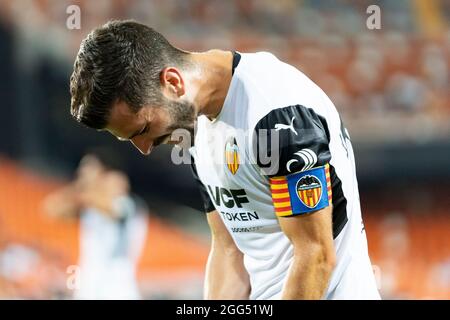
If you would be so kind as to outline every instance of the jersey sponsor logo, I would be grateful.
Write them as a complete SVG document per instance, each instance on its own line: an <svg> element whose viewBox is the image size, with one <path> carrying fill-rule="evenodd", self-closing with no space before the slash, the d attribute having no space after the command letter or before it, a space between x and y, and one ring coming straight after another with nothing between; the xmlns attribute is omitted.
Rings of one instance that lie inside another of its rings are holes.
<svg viewBox="0 0 450 320"><path fill-rule="evenodd" d="M225 145L225 162L227 165L228 170L234 175L235 175L239 168L239 149L237 145L236 139L234 137L230 137L227 141Z"/></svg>
<svg viewBox="0 0 450 320"><path fill-rule="evenodd" d="M293 123L295 119L295 115L294 117L292 117L290 125L277 123L274 128L275 128L276 132L277 131L288 129L292 131L295 135L299 135L298 134L294 127L293 128Z"/></svg>
<svg viewBox="0 0 450 320"><path fill-rule="evenodd" d="M257 226L255 227L232 227L231 230L234 233L251 232L255 232L261 229L263 227L261 226Z"/></svg>
<svg viewBox="0 0 450 320"><path fill-rule="evenodd" d="M320 181L316 176L312 175L306 175L300 179L297 183L296 187L297 193L298 198L301 200L303 204L309 208L313 208L316 207L322 195L322 185Z"/></svg>
<svg viewBox="0 0 450 320"><path fill-rule="evenodd" d="M259 220L259 216L258 216L257 212L232 212L234 213L220 211L223 217L223 218L229 221L248 221Z"/></svg>
<svg viewBox="0 0 450 320"><path fill-rule="evenodd" d="M294 153L294 154L302 159L304 164L301 170L302 171L308 170L309 169L315 166L318 160L317 155L315 152L310 149L306 148ZM291 165L299 161L299 159L290 159L286 164L286 168L288 172L291 172Z"/></svg>
<svg viewBox="0 0 450 320"><path fill-rule="evenodd" d="M215 185L214 192L212 186L208 185L208 189L211 197L217 206L221 206L221 204L228 208L232 208L236 207L241 208L243 203L249 203L246 193L244 189L231 189L229 190L225 188L216 186Z"/></svg>

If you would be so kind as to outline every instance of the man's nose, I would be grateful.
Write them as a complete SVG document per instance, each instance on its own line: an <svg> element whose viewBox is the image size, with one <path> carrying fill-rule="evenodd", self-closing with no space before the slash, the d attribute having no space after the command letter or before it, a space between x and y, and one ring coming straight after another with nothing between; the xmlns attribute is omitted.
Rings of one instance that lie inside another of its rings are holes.
<svg viewBox="0 0 450 320"><path fill-rule="evenodd" d="M153 148L153 144L151 140L147 137L143 136L139 136L131 139L131 143L144 155L149 155L151 152Z"/></svg>

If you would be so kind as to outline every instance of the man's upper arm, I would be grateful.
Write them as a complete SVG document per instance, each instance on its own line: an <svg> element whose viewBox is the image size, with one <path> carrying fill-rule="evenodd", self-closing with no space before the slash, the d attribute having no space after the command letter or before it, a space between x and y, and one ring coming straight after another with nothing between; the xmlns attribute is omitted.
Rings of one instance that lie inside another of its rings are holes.
<svg viewBox="0 0 450 320"><path fill-rule="evenodd" d="M329 207L332 201L332 193L329 163L331 159L331 154L329 148L329 132L325 119L317 114L312 109L299 105L296 105L273 110L260 120L255 127L255 137L261 136L260 131L267 135L264 139L256 139L257 163L263 173L269 177L270 186L275 212L278 217L308 214ZM268 165L262 160L263 155L268 155L272 162Z"/></svg>
<svg viewBox="0 0 450 320"><path fill-rule="evenodd" d="M237 252L238 249L235 243L218 212L216 210L209 212L208 211L207 216L208 224L210 228L212 237L212 242L213 246L216 246L221 249L227 251L231 253Z"/></svg>
<svg viewBox="0 0 450 320"><path fill-rule="evenodd" d="M43 202L43 209L50 215L56 217L61 217L68 218L77 216L80 212L81 207L77 198L77 193L73 185L69 184L61 189L54 192L47 196Z"/></svg>
<svg viewBox="0 0 450 320"><path fill-rule="evenodd" d="M333 244L332 211L332 192L330 170L331 153L329 148L330 136L326 120L312 109L299 105L295 105L273 110L260 120L255 127L256 138L259 130L265 129L265 145L256 139L257 153L256 157L258 165L269 178L270 186L275 213L278 218L281 228L294 245L303 247L315 243L323 244L331 249ZM277 162L266 165L259 156L263 154L270 155L272 160ZM274 134L278 141L272 139Z"/></svg>
<svg viewBox="0 0 450 320"><path fill-rule="evenodd" d="M198 175L195 163L192 161L191 167L194 178L196 181L203 201L204 211L206 212L208 224L209 225L212 237L213 245L218 247L221 249L226 249L231 250L234 252L240 252L237 247L235 243L218 212L215 208L213 203L204 185L201 181Z"/></svg>
<svg viewBox="0 0 450 320"><path fill-rule="evenodd" d="M210 299L248 299L250 292L250 285L249 276L244 264L244 254L239 250L217 211L212 211L207 214L208 223L211 229L212 239L211 249L206 269L205 282L205 298Z"/></svg>
<svg viewBox="0 0 450 320"><path fill-rule="evenodd" d="M308 214L286 217L279 217L278 219L282 230L286 235L294 246L294 249L298 249L301 250L316 245L326 249L327 254L333 254L334 250L333 242L332 223L332 207L330 206Z"/></svg>

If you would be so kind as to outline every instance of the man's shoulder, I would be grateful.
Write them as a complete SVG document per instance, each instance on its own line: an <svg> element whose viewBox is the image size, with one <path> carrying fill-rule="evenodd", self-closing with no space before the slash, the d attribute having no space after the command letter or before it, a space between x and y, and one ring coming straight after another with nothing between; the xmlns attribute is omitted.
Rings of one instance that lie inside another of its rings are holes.
<svg viewBox="0 0 450 320"><path fill-rule="evenodd" d="M254 63L258 63L259 61L270 60L279 61L279 59L273 53L266 51L260 51L256 52L249 52L243 53L239 52L243 59L247 60Z"/></svg>
<svg viewBox="0 0 450 320"><path fill-rule="evenodd" d="M286 63L279 59L272 53L263 51L254 53L244 53L235 75L238 78L235 84L233 94L240 97L239 102L247 102L248 106L247 110L248 128L253 129L259 121L273 111L287 107L297 105L302 105L308 108L317 109L323 102L325 95L323 91L307 76L294 66Z"/></svg>
<svg viewBox="0 0 450 320"><path fill-rule="evenodd" d="M275 55L269 52L265 51L259 51L261 52L247 53L240 53L241 57L239 63L236 68L233 76L241 81L245 82L249 81L255 84L266 81L276 76L276 72L282 68L283 62L278 59Z"/></svg>

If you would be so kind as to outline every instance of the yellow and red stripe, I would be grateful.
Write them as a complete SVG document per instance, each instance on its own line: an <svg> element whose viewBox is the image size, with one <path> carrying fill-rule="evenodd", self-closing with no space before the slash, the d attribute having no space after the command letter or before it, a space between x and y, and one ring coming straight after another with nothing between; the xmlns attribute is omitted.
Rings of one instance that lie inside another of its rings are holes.
<svg viewBox="0 0 450 320"><path fill-rule="evenodd" d="M320 200L321 196L321 187L316 187L318 188L314 188L306 190L301 190L297 191L299 194L299 196L304 202L308 207L315 207Z"/></svg>
<svg viewBox="0 0 450 320"><path fill-rule="evenodd" d="M287 178L285 177L275 177L270 179L270 185L275 212L277 216L285 216L292 215L292 210L290 198L289 194Z"/></svg>
<svg viewBox="0 0 450 320"><path fill-rule="evenodd" d="M331 206L332 203L332 194L331 179L330 174L329 165L328 162L325 166L325 172L327 187L328 201Z"/></svg>

